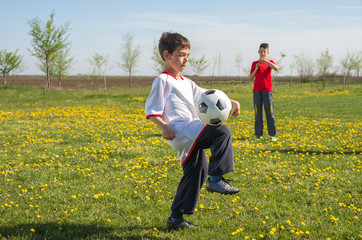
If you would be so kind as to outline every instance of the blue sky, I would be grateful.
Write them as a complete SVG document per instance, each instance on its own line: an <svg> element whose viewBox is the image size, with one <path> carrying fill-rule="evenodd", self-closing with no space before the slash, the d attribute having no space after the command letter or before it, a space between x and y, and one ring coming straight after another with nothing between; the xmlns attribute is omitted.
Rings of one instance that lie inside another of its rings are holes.
<svg viewBox="0 0 362 240"><path fill-rule="evenodd" d="M36 65L37 60L29 54L31 38L28 34L30 28L27 22L36 17L40 18L44 24L49 18L50 12L55 11L55 22L57 26L70 22L70 33L71 52L75 60L71 74L90 74L91 67L87 60L94 53L108 54L111 68L108 72L109 75L127 75L119 66L122 34L127 33L133 35L135 44L139 46L142 53L140 62L135 70L134 75L156 75L151 58L153 41L158 39L164 31L180 32L191 41L191 57L200 58L204 55L210 64L204 75L212 75L212 59L220 54L222 58L220 75L238 75L234 59L237 54L242 55L244 68L249 68L252 61L258 58L257 52L260 42L267 42L271 45L269 59L278 60L281 52L287 55L280 64L283 68L281 75L291 75L290 65L294 62L294 55L304 54L312 59L317 59L327 47L337 66L348 51L362 51L362 0L296 0L254 1L232 0L202 0L166 1L162 0L144 1L106 0L102 1L88 0L31 0L0 0L1 6L0 23L0 49L11 51L18 49L24 57L26 69L22 74L41 74ZM193 74L191 68L187 67L184 74Z"/></svg>

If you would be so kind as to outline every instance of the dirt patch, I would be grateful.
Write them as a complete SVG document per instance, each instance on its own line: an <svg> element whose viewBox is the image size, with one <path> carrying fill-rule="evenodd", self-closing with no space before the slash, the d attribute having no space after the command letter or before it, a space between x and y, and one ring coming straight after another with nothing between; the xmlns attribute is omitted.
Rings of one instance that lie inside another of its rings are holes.
<svg viewBox="0 0 362 240"><path fill-rule="evenodd" d="M74 89L104 89L105 84L103 79L93 78L85 76L76 76L74 77L67 77L60 80L56 79L52 79L51 84L51 88ZM43 88L45 86L46 78L45 76L17 76L13 77L8 77L6 81L6 86L14 86L19 85L33 87L39 87ZM241 79L237 77L205 77L189 76L193 81L205 83L205 84L213 82L215 84L221 84L225 83L230 84L231 82L238 83L242 82L247 84L248 80L246 77ZM106 87L125 86L129 86L129 77L106 77ZM136 86L151 85L155 77L155 76L136 76L132 78L132 86ZM1 79L0 84L4 86L4 81L5 80Z"/></svg>
<svg viewBox="0 0 362 240"><path fill-rule="evenodd" d="M59 83L58 79L52 79L51 88L68 89L104 89L105 85L103 79L96 78L85 76L71 76L61 79ZM203 84L211 86L214 84L250 84L248 77L237 77L223 76L219 77L205 76L187 76L198 84ZM14 77L8 77L6 85L9 86L13 86L18 85L44 88L46 80L46 76L16 76ZM111 76L106 76L106 88L118 86L122 87L125 86L129 86L129 77ZM132 86L138 86L151 85L156 76L134 76L132 79ZM273 80L277 82L289 82L291 77L278 77ZM343 77L336 77L334 78L329 78L328 81L333 82L343 82ZM349 79L352 82L362 82L362 77ZM4 85L4 79L0 76L0 86ZM299 78L293 78L293 83L299 82ZM311 81L322 81L318 77Z"/></svg>

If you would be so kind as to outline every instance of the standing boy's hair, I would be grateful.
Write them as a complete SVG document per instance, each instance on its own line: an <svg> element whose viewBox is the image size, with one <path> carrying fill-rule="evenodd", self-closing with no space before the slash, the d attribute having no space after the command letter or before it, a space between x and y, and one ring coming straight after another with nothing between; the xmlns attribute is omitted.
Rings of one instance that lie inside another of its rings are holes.
<svg viewBox="0 0 362 240"><path fill-rule="evenodd" d="M163 54L164 50L166 50L171 54L173 53L178 46L180 46L183 48L189 48L190 50L191 45L189 40L180 34L176 33L164 32L161 37L159 41L159 47L158 45L160 56L161 54L161 58L165 61Z"/></svg>
<svg viewBox="0 0 362 240"><path fill-rule="evenodd" d="M269 44L267 43L262 43L259 48L259 49L262 48L269 49Z"/></svg>

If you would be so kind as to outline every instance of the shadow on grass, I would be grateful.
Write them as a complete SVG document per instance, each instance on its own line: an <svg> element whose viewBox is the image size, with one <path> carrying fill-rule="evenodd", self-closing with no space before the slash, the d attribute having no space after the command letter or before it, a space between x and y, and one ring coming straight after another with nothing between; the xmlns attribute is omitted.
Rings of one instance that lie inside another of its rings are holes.
<svg viewBox="0 0 362 240"><path fill-rule="evenodd" d="M352 150L344 151L338 150L334 151L332 150L328 151L308 149L295 149L291 148L287 149L277 149L273 148L271 149L265 148L267 149L251 149L257 152L263 152L267 151L274 152L297 154L317 155L335 155L333 154L340 155L358 155L362 153L362 151L360 150ZM240 136L236 138L236 141L241 141L250 140L250 137ZM263 139L257 141L261 141L265 143L268 140Z"/></svg>
<svg viewBox="0 0 362 240"><path fill-rule="evenodd" d="M98 239L116 240L121 239L165 239L165 240L170 238L162 238L159 236L153 236L153 227L132 226L130 227L108 227L95 224L70 224L64 223L60 225L57 223L24 223L16 226L0 227L0 238L9 239L7 238L26 239L54 239L58 240ZM159 231L166 231L166 228L159 227Z"/></svg>
<svg viewBox="0 0 362 240"><path fill-rule="evenodd" d="M362 151L332 151L314 150L307 150L309 149L304 150L286 149L274 149L268 151L275 152L288 153L299 154L318 155L335 155L333 154L342 155L357 155L361 154Z"/></svg>
<svg viewBox="0 0 362 240"><path fill-rule="evenodd" d="M243 141L251 139L249 138L251 137L239 136L237 137L236 138L237 141Z"/></svg>
<svg viewBox="0 0 362 240"><path fill-rule="evenodd" d="M144 138L161 137L162 137L162 134L152 133L146 133L145 135L144 133Z"/></svg>

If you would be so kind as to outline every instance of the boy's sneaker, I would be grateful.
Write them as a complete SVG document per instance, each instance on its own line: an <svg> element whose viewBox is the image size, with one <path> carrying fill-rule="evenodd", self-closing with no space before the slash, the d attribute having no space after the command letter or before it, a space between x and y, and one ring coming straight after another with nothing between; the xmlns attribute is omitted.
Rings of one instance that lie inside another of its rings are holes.
<svg viewBox="0 0 362 240"><path fill-rule="evenodd" d="M278 139L274 136L271 136L271 140L272 142L276 142L277 140Z"/></svg>
<svg viewBox="0 0 362 240"><path fill-rule="evenodd" d="M217 192L223 194L234 194L240 191L239 190L239 189L230 185L223 177L220 181L214 183L213 181L212 183L208 177L206 184L206 189L211 192Z"/></svg>
<svg viewBox="0 0 362 240"><path fill-rule="evenodd" d="M181 219L175 220L173 221L169 218L168 217L167 224L167 229L169 230L186 229L191 229L200 228L197 226L192 224L192 223L185 221L187 220Z"/></svg>

